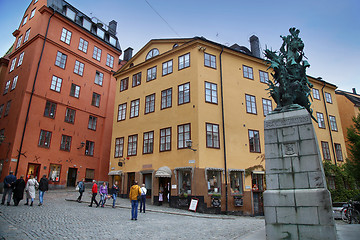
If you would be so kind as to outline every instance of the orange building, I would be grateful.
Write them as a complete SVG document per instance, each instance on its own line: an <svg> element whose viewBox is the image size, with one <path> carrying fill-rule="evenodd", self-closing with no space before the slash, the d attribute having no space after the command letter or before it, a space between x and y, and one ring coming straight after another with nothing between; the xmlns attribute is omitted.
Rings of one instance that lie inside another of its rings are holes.
<svg viewBox="0 0 360 240"><path fill-rule="evenodd" d="M109 160L113 113L116 81L112 75L119 67L119 57L122 53L116 34L117 22L112 20L107 26L96 18L90 18L68 3L62 0L32 0L29 6L26 10L18 28L12 33L16 39L8 62L2 61L3 69L7 64L6 73L1 76L0 82L3 93L0 98L0 135L4 135L0 148L0 183L11 169L18 177L23 174L27 179L32 173L39 179L42 175L47 174L53 188L69 186L75 186L76 181L84 177L88 180L106 180L109 166Z"/></svg>

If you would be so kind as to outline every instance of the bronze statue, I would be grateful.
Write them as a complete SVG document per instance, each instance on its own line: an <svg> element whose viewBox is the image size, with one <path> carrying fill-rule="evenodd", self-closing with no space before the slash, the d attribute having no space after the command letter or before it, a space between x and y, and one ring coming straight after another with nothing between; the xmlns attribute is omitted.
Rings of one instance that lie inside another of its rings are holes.
<svg viewBox="0 0 360 240"><path fill-rule="evenodd" d="M273 113L305 108L311 115L313 119L315 119L312 115L311 103L309 102L310 91L313 86L308 80L306 74L306 70L310 65L307 61L302 59L305 57L303 50L305 45L299 36L300 30L293 28L289 28L290 35L286 36L281 36L283 43L280 49L279 53L267 49L265 50L266 64L275 71L272 74L274 81L269 80L268 84L270 93L277 105Z"/></svg>

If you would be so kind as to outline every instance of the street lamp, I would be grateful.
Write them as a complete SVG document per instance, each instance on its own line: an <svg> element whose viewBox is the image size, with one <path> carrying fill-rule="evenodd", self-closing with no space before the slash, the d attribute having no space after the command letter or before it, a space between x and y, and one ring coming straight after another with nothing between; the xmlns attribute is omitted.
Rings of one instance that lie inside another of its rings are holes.
<svg viewBox="0 0 360 240"><path fill-rule="evenodd" d="M186 147L191 150L193 151L197 151L197 149L193 149L192 146L192 140L186 140L185 143L186 143Z"/></svg>
<svg viewBox="0 0 360 240"><path fill-rule="evenodd" d="M118 166L123 167L121 166L125 165L125 160L129 160L129 157L125 158L124 156L123 158L119 158Z"/></svg>

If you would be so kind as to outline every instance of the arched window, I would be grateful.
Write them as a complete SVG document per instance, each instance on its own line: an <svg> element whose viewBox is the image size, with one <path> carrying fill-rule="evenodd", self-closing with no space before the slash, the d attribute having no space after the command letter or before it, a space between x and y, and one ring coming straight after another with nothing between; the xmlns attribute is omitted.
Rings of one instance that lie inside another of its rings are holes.
<svg viewBox="0 0 360 240"><path fill-rule="evenodd" d="M146 61L147 60L158 55L159 55L159 50L156 48L154 48L150 50L146 57Z"/></svg>

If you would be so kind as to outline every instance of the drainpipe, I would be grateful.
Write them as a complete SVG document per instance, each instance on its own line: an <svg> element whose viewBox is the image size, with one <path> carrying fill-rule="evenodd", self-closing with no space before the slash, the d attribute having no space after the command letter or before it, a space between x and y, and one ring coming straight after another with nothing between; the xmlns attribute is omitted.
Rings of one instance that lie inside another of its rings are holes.
<svg viewBox="0 0 360 240"><path fill-rule="evenodd" d="M327 121L328 125L329 132L330 136L331 146L334 158L335 165L337 166L336 154L334 148L333 138L332 135L331 128L329 120L328 112L326 103L326 99L324 93L324 88L326 85L325 81L324 84L321 90L322 92L322 93L324 104L326 116Z"/></svg>
<svg viewBox="0 0 360 240"><path fill-rule="evenodd" d="M224 49L223 45L222 48L221 52L219 56L220 68L220 77L221 95L221 99L222 117L222 123L223 133L224 151L223 149L224 159L225 177L225 197L226 215L228 212L228 190L227 171L227 164L226 145L225 135L224 110L223 91L223 86L222 67L222 54Z"/></svg>
<svg viewBox="0 0 360 240"><path fill-rule="evenodd" d="M32 99L35 89L35 85L37 78L38 73L40 66L46 41L49 27L51 18L52 18L55 13L55 10L53 10L53 14L49 18L47 27L44 42L42 48L41 54L38 62L37 69L36 71L34 80L30 97L27 110L24 126L23 130L22 135L20 146L18 151L17 162L15 172L15 177L17 174L18 168L21 155L24 138L28 120L30 110Z"/></svg>

